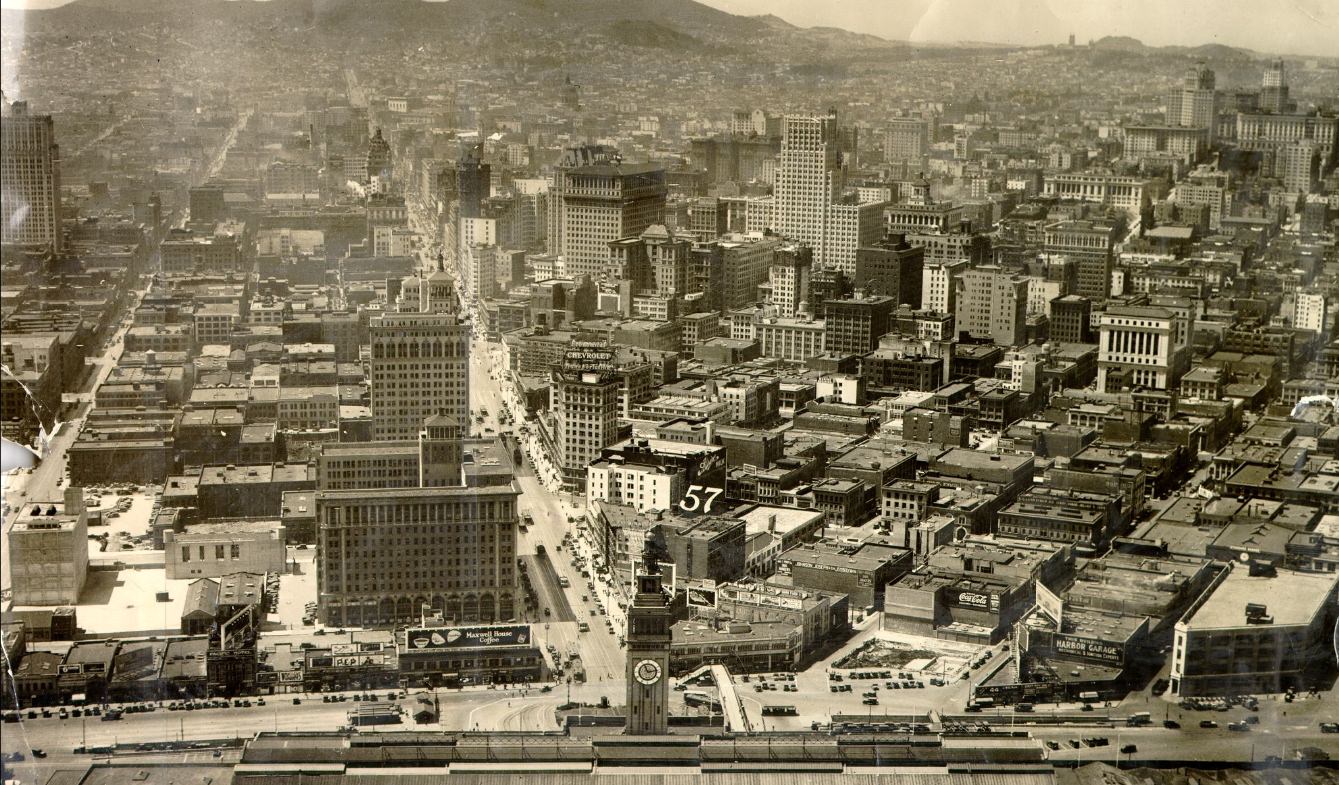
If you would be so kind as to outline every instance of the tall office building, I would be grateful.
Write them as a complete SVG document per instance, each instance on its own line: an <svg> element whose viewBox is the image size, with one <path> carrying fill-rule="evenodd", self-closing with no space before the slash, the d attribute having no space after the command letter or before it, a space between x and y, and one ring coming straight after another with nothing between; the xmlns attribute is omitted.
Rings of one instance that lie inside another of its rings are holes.
<svg viewBox="0 0 1339 785"><path fill-rule="evenodd" d="M689 277L689 261L692 243L692 235L684 230L669 228L658 224L650 227L640 234L640 239L646 254L647 265L656 296L671 298L681 297L691 291Z"/></svg>
<svg viewBox="0 0 1339 785"><path fill-rule="evenodd" d="M789 318L796 316L802 304L808 302L812 269L812 253L807 247L800 245L789 245L777 250L770 272L771 303L778 317Z"/></svg>
<svg viewBox="0 0 1339 785"><path fill-rule="evenodd" d="M1117 239L1124 228L1121 222L1082 220L1064 220L1045 226L1043 252L1048 259L1066 258L1077 266L1073 293L1086 297L1095 302L1105 301L1111 294L1114 264L1114 249Z"/></svg>
<svg viewBox="0 0 1339 785"><path fill-rule="evenodd" d="M369 367L374 440L415 439L425 419L432 415L444 414L461 423L469 422L469 359L471 326L450 313L386 313L372 320L370 328L371 357Z"/></svg>
<svg viewBox="0 0 1339 785"><path fill-rule="evenodd" d="M491 167L481 160L482 145L468 149L456 164L456 181L458 200L458 218L478 218L482 216L482 204L491 194Z"/></svg>
<svg viewBox="0 0 1339 785"><path fill-rule="evenodd" d="M324 624L335 626L383 626L417 621L425 615L439 615L449 624L513 620L517 615L516 574L517 488L509 484L496 486L328 490L316 492L318 613Z"/></svg>
<svg viewBox="0 0 1339 785"><path fill-rule="evenodd" d="M957 332L979 339L986 339L1002 346L1017 346L1026 342L1026 318L1029 282L1026 277L1012 274L997 266L990 265L964 271L959 278L955 318Z"/></svg>
<svg viewBox="0 0 1339 785"><path fill-rule="evenodd" d="M852 198L843 198L844 177L839 150L838 127L835 113L824 116L788 116L784 119L782 144L773 196L773 226L780 235L811 247L816 264L835 267L850 275L854 275L856 248L876 242L882 234L882 213L885 202L859 202Z"/></svg>
<svg viewBox="0 0 1339 785"><path fill-rule="evenodd" d="M1280 152L1281 159L1279 167L1285 190L1290 193L1308 193L1319 177L1321 165L1321 157L1316 145L1313 141L1303 139L1284 146Z"/></svg>
<svg viewBox="0 0 1339 785"><path fill-rule="evenodd" d="M1217 95L1215 87L1216 79L1215 73L1203 63L1198 63L1186 71L1180 86L1167 96L1167 124L1174 126L1208 129L1208 141L1211 145L1215 138L1217 119Z"/></svg>
<svg viewBox="0 0 1339 785"><path fill-rule="evenodd" d="M824 304L825 332L825 351L843 355L862 355L877 348L881 337L892 329L892 314L898 303L891 297L880 295L868 295L858 291L854 297L827 300Z"/></svg>
<svg viewBox="0 0 1339 785"><path fill-rule="evenodd" d="M924 118L892 118L885 129L883 143L885 161L897 162L920 163L927 154L932 141L929 137L929 125Z"/></svg>
<svg viewBox="0 0 1339 785"><path fill-rule="evenodd" d="M622 238L639 235L653 224L664 224L667 190L664 167L653 164L624 164L608 148L577 148L566 152L563 163L555 170L555 180L550 192L550 215L549 250L563 256L566 274L570 277L585 275L598 276L604 269L609 257L609 243Z"/></svg>
<svg viewBox="0 0 1339 785"><path fill-rule="evenodd" d="M0 235L4 244L43 245L59 254L63 249L60 192L60 158L54 132L54 124L51 115L29 115L27 101L13 102L8 113L0 118Z"/></svg>
<svg viewBox="0 0 1339 785"><path fill-rule="evenodd" d="M188 195L189 203L189 219L192 223L215 224L225 219L227 214L224 189L220 184L207 184L189 189Z"/></svg>
<svg viewBox="0 0 1339 785"><path fill-rule="evenodd" d="M918 309L922 302L922 286L926 252L924 247L909 244L904 234L890 234L876 244L857 248L854 285L871 293L889 296L899 305L908 305Z"/></svg>
<svg viewBox="0 0 1339 785"><path fill-rule="evenodd" d="M1325 293L1315 290L1298 290L1295 295L1293 326L1299 329L1308 330L1324 334L1327 317L1327 306Z"/></svg>
<svg viewBox="0 0 1339 785"><path fill-rule="evenodd" d="M695 166L705 171L706 182L709 186L729 182L769 181L774 170L771 165L780 151L781 139L779 133L774 136L721 136L692 139L690 143L690 155Z"/></svg>
<svg viewBox="0 0 1339 785"><path fill-rule="evenodd" d="M574 342L565 354L562 364L552 369L551 404L554 415L556 440L559 452L558 459L564 490L573 493L585 492L588 465L601 455L601 450L618 440L618 417L621 380L615 369L615 351L609 344Z"/></svg>
<svg viewBox="0 0 1339 785"><path fill-rule="evenodd" d="M934 263L927 263L923 269L921 307L937 313L953 315L956 311L957 297L957 279L961 274L972 266L970 260L963 259L954 261L942 261Z"/></svg>
<svg viewBox="0 0 1339 785"><path fill-rule="evenodd" d="M391 150L388 142L384 139L381 128L376 128L373 136L368 141L366 156L366 181L370 182L372 178L379 178L384 181L391 176Z"/></svg>
<svg viewBox="0 0 1339 785"><path fill-rule="evenodd" d="M1283 59L1276 59L1268 65L1262 75L1261 90L1259 102L1261 110L1271 113L1286 113L1295 111L1295 105L1290 99L1285 66Z"/></svg>

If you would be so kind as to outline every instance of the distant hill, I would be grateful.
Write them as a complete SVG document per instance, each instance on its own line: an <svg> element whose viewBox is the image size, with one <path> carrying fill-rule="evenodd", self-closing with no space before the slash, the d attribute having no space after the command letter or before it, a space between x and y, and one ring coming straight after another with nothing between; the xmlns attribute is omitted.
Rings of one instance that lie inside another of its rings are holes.
<svg viewBox="0 0 1339 785"><path fill-rule="evenodd" d="M1126 36L1107 36L1092 42L1091 48L1097 50L1136 53L1146 52L1149 48L1137 39Z"/></svg>
<svg viewBox="0 0 1339 785"><path fill-rule="evenodd" d="M851 50L899 46L875 36L828 28L816 32L791 25L774 16L738 16L690 0L451 0L442 3L419 0L91 0L76 0L66 5L46 10L3 10L4 24L19 24L36 33L74 33L86 29L138 31L161 24L186 36L213 23L275 31L294 29L335 37L348 46L384 47L386 35L404 44L428 38L453 41L487 51L496 40L513 46L559 39L588 41L603 37L613 47L676 48L693 51L711 47L762 44L815 48L825 45L845 54Z"/></svg>

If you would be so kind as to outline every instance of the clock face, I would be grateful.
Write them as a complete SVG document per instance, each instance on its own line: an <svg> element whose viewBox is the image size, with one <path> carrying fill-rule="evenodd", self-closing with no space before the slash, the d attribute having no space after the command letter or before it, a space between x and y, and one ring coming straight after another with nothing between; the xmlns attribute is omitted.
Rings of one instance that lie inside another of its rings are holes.
<svg viewBox="0 0 1339 785"><path fill-rule="evenodd" d="M662 668L656 661L647 659L639 661L636 665L634 671L634 675L638 682L648 686L656 683L660 680L662 673Z"/></svg>

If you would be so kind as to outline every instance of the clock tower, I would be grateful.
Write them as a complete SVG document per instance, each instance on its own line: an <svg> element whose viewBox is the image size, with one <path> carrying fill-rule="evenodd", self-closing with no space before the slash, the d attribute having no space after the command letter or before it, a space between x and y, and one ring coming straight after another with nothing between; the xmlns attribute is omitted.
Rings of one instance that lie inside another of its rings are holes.
<svg viewBox="0 0 1339 785"><path fill-rule="evenodd" d="M661 735L667 733L669 662L672 618L669 602L653 559L648 555L646 564L635 576L637 590L627 615L627 715L625 733L629 735Z"/></svg>

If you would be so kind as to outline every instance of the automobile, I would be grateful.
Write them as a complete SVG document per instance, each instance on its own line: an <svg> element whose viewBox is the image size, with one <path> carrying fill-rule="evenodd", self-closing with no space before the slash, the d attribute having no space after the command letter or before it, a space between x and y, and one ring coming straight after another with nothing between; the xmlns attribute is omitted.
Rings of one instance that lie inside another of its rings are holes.
<svg viewBox="0 0 1339 785"><path fill-rule="evenodd" d="M292 704L295 705L301 705L301 699L296 697L292 699Z"/></svg>
<svg viewBox="0 0 1339 785"><path fill-rule="evenodd" d="M1078 739L1069 739L1067 743L1071 747L1075 749L1081 748L1082 744Z"/></svg>
<svg viewBox="0 0 1339 785"><path fill-rule="evenodd" d="M1169 687L1169 683L1167 679L1159 678L1155 682L1152 688L1152 694L1156 696L1160 696L1164 694Z"/></svg>
<svg viewBox="0 0 1339 785"><path fill-rule="evenodd" d="M1181 727L1178 721L1168 719L1163 722L1164 728L1169 729L1178 729Z"/></svg>
<svg viewBox="0 0 1339 785"><path fill-rule="evenodd" d="M1249 724L1243 721L1229 723L1227 727L1229 731L1238 732L1249 732L1250 728Z"/></svg>
<svg viewBox="0 0 1339 785"><path fill-rule="evenodd" d="M1321 733L1332 734L1339 733L1339 723L1333 722L1322 722L1319 726Z"/></svg>
<svg viewBox="0 0 1339 785"><path fill-rule="evenodd" d="M1121 754L1132 754L1137 753L1138 749L1136 744L1126 744L1121 747Z"/></svg>
<svg viewBox="0 0 1339 785"><path fill-rule="evenodd" d="M1213 729L1218 728L1218 723L1212 720L1203 720L1199 723L1199 727L1203 729Z"/></svg>
<svg viewBox="0 0 1339 785"><path fill-rule="evenodd" d="M873 706L878 704L878 699L874 697L863 698L862 703L865 705Z"/></svg>
<svg viewBox="0 0 1339 785"><path fill-rule="evenodd" d="M1047 747L1052 750L1059 750L1061 745L1057 742L1049 739L1046 743Z"/></svg>

